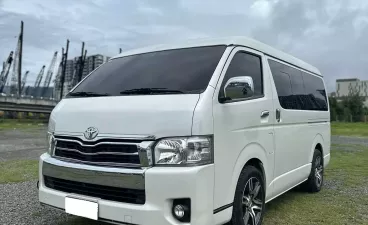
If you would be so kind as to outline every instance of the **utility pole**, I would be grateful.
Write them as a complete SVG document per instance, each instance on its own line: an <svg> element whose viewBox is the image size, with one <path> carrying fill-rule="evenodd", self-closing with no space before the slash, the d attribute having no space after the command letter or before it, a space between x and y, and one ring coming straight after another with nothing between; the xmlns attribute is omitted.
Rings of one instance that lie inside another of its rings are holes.
<svg viewBox="0 0 368 225"><path fill-rule="evenodd" d="M82 78L84 63L85 63L84 58L85 60L85 56L84 52L85 54L84 48L85 44L86 43L82 42L81 57L80 55L79 62L79 66L78 70L79 68L78 74L77 81L74 85L73 83L73 86L80 82Z"/></svg>
<svg viewBox="0 0 368 225"><path fill-rule="evenodd" d="M64 57L63 67L60 81L61 83L60 100L63 98L63 92L65 79L66 67L67 59L68 55L69 43L69 38L67 41L65 54Z"/></svg>
<svg viewBox="0 0 368 225"><path fill-rule="evenodd" d="M85 50L83 58L82 74L82 76L81 74L82 78L81 81L83 78L83 73L84 67L86 60L87 50ZM88 70L87 73L88 75Z"/></svg>
<svg viewBox="0 0 368 225"><path fill-rule="evenodd" d="M21 77L22 65L22 59L23 43L23 30L24 24L22 20L21 22L21 32L19 38L20 43L19 50L19 55L18 76L18 97L22 96L21 95L22 88L21 87L22 84L21 83L22 75Z"/></svg>
<svg viewBox="0 0 368 225"><path fill-rule="evenodd" d="M92 72L95 68L95 55L93 55L92 58Z"/></svg>

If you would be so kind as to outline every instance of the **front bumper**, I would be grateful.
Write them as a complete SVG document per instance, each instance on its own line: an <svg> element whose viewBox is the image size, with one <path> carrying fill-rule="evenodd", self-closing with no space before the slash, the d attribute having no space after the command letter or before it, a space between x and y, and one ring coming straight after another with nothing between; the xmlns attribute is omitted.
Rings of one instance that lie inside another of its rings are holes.
<svg viewBox="0 0 368 225"><path fill-rule="evenodd" d="M172 203L173 199L186 198L191 198L191 225L210 225L214 224L213 211L213 197L214 169L214 165L208 165L196 167L154 167L143 171L146 199L145 204L141 205L111 201L83 196L83 198L98 201L99 209L98 215L99 219L104 221L125 224L150 225L163 225L184 224L188 225L188 223L181 223L172 216ZM39 201L44 204L52 206L61 209L65 209L65 197L73 194L54 190L46 187L43 178L43 167L44 163L65 167L69 170L82 168L98 170L108 170L113 173L127 175L132 173L132 169L97 167L65 162L52 158L46 153L40 157L39 168ZM88 178L93 180L93 177Z"/></svg>

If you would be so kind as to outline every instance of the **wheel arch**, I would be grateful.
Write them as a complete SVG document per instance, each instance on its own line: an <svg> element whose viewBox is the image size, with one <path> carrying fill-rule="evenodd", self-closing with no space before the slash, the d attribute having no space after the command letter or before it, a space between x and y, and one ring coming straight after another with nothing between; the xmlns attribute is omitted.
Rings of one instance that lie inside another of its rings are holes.
<svg viewBox="0 0 368 225"><path fill-rule="evenodd" d="M241 151L239 155L236 163L234 166L232 177L231 185L229 189L228 196L229 201L233 202L237 184L242 170L243 170L243 168L249 165L253 166L260 170L263 176L265 187L265 192L267 190L268 184L269 182L267 174L267 164L265 164L265 163L267 159L267 155L266 151L260 144L256 143L250 143Z"/></svg>
<svg viewBox="0 0 368 225"><path fill-rule="evenodd" d="M317 134L314 139L313 142L310 152L309 158L309 162L312 162L315 149L316 149L320 150L322 155L322 159L323 159L324 153L323 148L324 150L324 140L322 135L321 134Z"/></svg>

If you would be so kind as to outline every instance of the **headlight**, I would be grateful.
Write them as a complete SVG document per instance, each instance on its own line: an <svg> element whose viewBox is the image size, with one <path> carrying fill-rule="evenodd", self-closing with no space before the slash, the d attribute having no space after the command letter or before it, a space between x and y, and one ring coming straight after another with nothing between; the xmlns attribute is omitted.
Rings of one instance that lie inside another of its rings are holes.
<svg viewBox="0 0 368 225"><path fill-rule="evenodd" d="M48 131L46 139L47 145L47 152L51 155L52 155L54 147L55 147L55 141L53 133L49 132Z"/></svg>
<svg viewBox="0 0 368 225"><path fill-rule="evenodd" d="M194 136L192 137L188 137L168 138L158 141L154 148L155 164L158 165L198 165L209 164L213 162L213 148L212 137L208 136Z"/></svg>

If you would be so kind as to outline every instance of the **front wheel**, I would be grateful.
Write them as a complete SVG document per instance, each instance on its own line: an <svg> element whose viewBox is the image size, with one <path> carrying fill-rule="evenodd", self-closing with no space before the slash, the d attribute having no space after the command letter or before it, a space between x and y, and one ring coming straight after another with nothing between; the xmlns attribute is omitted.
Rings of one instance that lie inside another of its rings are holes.
<svg viewBox="0 0 368 225"><path fill-rule="evenodd" d="M234 199L233 209L233 213L231 223L233 225L261 225L263 219L265 204L265 193L264 180L261 172L256 168L252 166L247 166L243 168L243 169L239 178Z"/></svg>

